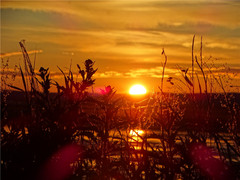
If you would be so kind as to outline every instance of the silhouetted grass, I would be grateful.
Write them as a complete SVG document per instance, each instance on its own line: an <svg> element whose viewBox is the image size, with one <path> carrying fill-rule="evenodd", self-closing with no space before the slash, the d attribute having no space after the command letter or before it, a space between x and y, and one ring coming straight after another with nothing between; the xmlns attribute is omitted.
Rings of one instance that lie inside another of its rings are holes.
<svg viewBox="0 0 240 180"><path fill-rule="evenodd" d="M202 61L202 44L200 50L200 58L194 55L194 36L192 50L192 69L180 69L182 76L181 80L171 77L166 81L174 87L179 88L176 83L181 82L189 92L185 93L167 93L163 92L165 69L167 65L167 56L163 50L162 54L164 58L162 77L158 92L153 94L141 102L132 102L126 97L117 95L115 90L110 86L105 87L98 95L89 93L89 89L95 83L94 75L96 71L93 61L89 59L85 61L84 68L77 64L78 75L82 80L76 81L71 69L67 75L59 67L64 79L64 86L52 80L48 69L41 67L38 73L36 73L23 43L19 42L23 52L25 70L19 67L24 89L11 85L7 85L25 95L25 100L12 103L6 99L5 92L1 91L2 114L1 131L2 170L1 175L3 179L148 179L224 179L228 178L236 179L240 177L239 123L240 119L239 94L228 93L225 89L220 77L215 76L207 64ZM222 94L213 92L213 80L223 90ZM57 93L53 94L49 91L51 86L57 87ZM143 135L138 129L144 130ZM200 93L195 93L198 88Z"/></svg>

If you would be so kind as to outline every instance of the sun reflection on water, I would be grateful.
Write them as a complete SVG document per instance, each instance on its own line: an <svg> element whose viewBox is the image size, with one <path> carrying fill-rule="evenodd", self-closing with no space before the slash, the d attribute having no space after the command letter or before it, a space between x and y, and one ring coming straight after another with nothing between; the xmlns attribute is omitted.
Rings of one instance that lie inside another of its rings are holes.
<svg viewBox="0 0 240 180"><path fill-rule="evenodd" d="M130 136L135 137L137 137L143 135L145 133L144 130L134 129L136 130L130 130L130 134L129 132Z"/></svg>
<svg viewBox="0 0 240 180"><path fill-rule="evenodd" d="M132 128L129 133L130 137L129 141L133 148L137 150L140 150L142 147L143 139L143 135L144 137L145 132L144 130L136 129L133 130Z"/></svg>

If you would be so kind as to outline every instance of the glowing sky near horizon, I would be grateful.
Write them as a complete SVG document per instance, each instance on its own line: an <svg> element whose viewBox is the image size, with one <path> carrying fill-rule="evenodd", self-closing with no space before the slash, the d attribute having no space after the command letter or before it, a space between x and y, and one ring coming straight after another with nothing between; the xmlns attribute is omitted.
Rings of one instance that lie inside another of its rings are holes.
<svg viewBox="0 0 240 180"><path fill-rule="evenodd" d="M193 1L184 1L162 0L158 1L154 0L118 1L72 1L13 1L3 0L1 3L1 54L4 59L9 58L10 64L14 65L22 62L21 57L18 52L21 51L17 43L21 40L26 40L26 46L29 51L38 52L36 64L36 69L42 66L49 67L52 75L55 79L62 78L57 68L57 66L67 69L72 62L73 66L78 63L81 64L85 60L89 58L96 62L95 65L99 69L96 75L96 86L102 86L113 85L119 92L127 91L126 85L138 83L144 84L149 89L159 85L162 71L162 64L163 58L161 54L163 47L168 57L168 62L165 75L167 77L178 75L177 66L189 67L191 63L191 44L193 35L196 34L195 49L199 55L199 49L200 37L203 36L203 50L204 60L208 60L211 55L216 60L216 64L228 63L235 73L240 73L240 2L235 0L225 1L207 1L203 0Z"/></svg>

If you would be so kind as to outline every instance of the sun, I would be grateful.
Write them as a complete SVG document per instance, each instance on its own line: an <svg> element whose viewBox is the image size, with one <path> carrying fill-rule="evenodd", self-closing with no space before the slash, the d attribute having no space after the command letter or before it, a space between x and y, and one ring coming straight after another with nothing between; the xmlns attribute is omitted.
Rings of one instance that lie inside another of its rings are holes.
<svg viewBox="0 0 240 180"><path fill-rule="evenodd" d="M135 85L134 85L130 88L129 93L129 94L134 95L141 95L146 94L147 90L146 89L143 85L137 84Z"/></svg>

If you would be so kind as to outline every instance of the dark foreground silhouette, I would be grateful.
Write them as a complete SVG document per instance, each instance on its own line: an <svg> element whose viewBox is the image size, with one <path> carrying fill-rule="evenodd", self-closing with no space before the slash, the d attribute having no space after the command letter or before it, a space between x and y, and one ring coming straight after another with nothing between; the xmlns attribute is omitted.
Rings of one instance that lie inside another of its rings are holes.
<svg viewBox="0 0 240 180"><path fill-rule="evenodd" d="M108 86L98 94L89 93L89 89L94 83L93 75L98 70L93 68L94 62L89 59L85 61L84 68L77 66L81 81L75 81L71 70L67 75L59 68L62 73L65 82L63 86L50 79L50 73L48 69L40 68L39 73L35 73L25 48L22 46L26 64L25 72L20 68L24 89L13 86L9 87L19 91L10 93L3 90L1 96L1 175L2 179L54 179L58 180L69 179L195 179L235 179L240 178L240 160L239 141L240 121L239 94L226 93L218 94L209 93L207 88L198 94L194 93L193 84L186 71L182 71L187 84L190 89L190 94L167 94L162 91L163 81L158 93L151 95L139 103L126 96L117 95L112 87ZM50 86L56 86L58 92L53 94L49 92ZM172 83L172 79L167 80Z"/></svg>

